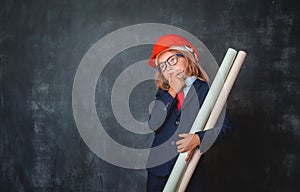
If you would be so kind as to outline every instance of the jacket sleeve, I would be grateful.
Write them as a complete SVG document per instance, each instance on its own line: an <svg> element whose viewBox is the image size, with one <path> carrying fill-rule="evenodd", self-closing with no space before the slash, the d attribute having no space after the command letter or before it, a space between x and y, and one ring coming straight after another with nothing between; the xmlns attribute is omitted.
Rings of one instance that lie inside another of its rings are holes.
<svg viewBox="0 0 300 192"><path fill-rule="evenodd" d="M214 128L211 128L207 130L197 132L198 135L200 139L200 152L204 153L205 152L215 143L219 143L223 141L226 137L226 136L230 134L231 130L230 116L228 111L226 109L224 117L221 117L220 115L219 119ZM226 108L222 109L225 110L225 109Z"/></svg>
<svg viewBox="0 0 300 192"><path fill-rule="evenodd" d="M151 130L156 131L161 127L170 114L171 112L177 104L177 99L173 98L168 92L160 90L157 91L155 102L154 100L154 105L151 111L148 122L148 125Z"/></svg>
<svg viewBox="0 0 300 192"><path fill-rule="evenodd" d="M201 152L205 152L215 141L219 143L219 142L223 141L226 136L230 134L231 128L230 117L228 112L224 106L225 113L221 113L221 115L218 120L215 126L216 127L211 128L207 130L196 132L198 135L200 139L200 150ZM208 84L205 85L207 86L205 86L199 90L198 95L200 105L201 107L206 97L209 90Z"/></svg>

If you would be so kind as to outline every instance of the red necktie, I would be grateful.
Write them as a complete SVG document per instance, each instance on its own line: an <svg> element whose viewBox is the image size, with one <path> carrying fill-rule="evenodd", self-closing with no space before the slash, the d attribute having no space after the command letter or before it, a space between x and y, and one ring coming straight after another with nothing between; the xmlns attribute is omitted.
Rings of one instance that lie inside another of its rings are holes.
<svg viewBox="0 0 300 192"><path fill-rule="evenodd" d="M179 111L184 100L184 92L182 91L178 93L177 98L178 102L177 105L178 111Z"/></svg>

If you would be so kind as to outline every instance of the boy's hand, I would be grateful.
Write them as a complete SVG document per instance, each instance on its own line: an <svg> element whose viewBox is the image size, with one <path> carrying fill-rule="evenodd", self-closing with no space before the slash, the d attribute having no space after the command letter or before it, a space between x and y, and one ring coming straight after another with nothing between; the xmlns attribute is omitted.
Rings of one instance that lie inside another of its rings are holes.
<svg viewBox="0 0 300 192"><path fill-rule="evenodd" d="M174 67L167 71L169 75L169 79L168 79L170 87L176 92L176 94L183 90L183 89L186 85L184 80L186 79L186 74L180 69L175 66Z"/></svg>
<svg viewBox="0 0 300 192"><path fill-rule="evenodd" d="M196 147L200 145L200 139L198 135L196 134L179 134L179 138L180 136L182 139L176 142L177 148L178 148L178 152L181 153L188 152L188 154L186 160L190 160L189 159L191 156L193 151Z"/></svg>

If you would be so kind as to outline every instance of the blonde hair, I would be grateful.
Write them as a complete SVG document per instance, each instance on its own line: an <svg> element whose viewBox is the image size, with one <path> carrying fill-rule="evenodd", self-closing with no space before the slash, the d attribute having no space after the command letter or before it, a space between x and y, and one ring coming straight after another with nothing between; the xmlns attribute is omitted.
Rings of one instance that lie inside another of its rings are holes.
<svg viewBox="0 0 300 192"><path fill-rule="evenodd" d="M209 82L209 80L208 76L204 70L203 70L198 61L198 59L195 54L195 53L190 51L190 49L187 49L186 46L173 46L168 49L167 49L160 53L160 54L167 51L172 51L172 50L182 54L188 64L187 69L187 74L191 76L194 76L201 80L205 82ZM167 91L168 91L170 87L167 80L164 77L161 71L159 70L157 70L156 75L156 87L157 89L161 89ZM156 58L156 62L159 56L159 54Z"/></svg>

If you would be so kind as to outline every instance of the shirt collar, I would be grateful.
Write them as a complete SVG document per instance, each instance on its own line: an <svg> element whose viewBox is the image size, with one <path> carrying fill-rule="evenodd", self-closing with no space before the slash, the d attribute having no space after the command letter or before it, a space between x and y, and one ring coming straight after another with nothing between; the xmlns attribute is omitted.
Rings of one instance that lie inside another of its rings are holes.
<svg viewBox="0 0 300 192"><path fill-rule="evenodd" d="M186 97L188 92L189 92L190 88L194 82L197 78L194 76L192 76L185 79L186 88L185 86L183 90L184 94L184 97Z"/></svg>
<svg viewBox="0 0 300 192"><path fill-rule="evenodd" d="M193 84L196 79L196 77L194 76L192 76L187 78L186 77L185 82L186 86L189 87Z"/></svg>

